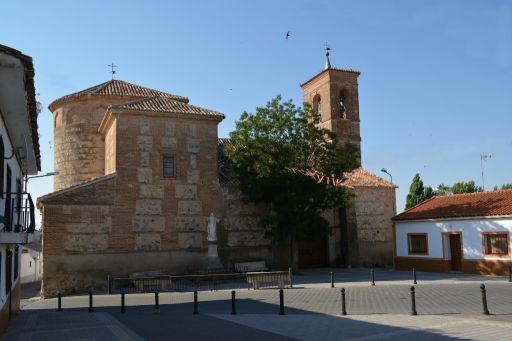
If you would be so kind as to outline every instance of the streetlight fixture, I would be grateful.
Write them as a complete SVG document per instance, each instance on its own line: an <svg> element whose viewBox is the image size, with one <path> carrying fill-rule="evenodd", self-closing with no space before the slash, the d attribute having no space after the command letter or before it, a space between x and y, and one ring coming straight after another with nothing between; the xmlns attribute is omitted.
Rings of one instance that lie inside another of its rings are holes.
<svg viewBox="0 0 512 341"><path fill-rule="evenodd" d="M382 168L381 171L382 172L390 176L390 179L392 185L393 183L392 175L388 172L386 168Z"/></svg>
<svg viewBox="0 0 512 341"><path fill-rule="evenodd" d="M29 179L39 178L43 177L54 176L59 175L59 172L55 171L56 172L49 172L45 174L42 175L30 176L31 177L25 176L24 183L25 181L25 191L27 191L27 183Z"/></svg>

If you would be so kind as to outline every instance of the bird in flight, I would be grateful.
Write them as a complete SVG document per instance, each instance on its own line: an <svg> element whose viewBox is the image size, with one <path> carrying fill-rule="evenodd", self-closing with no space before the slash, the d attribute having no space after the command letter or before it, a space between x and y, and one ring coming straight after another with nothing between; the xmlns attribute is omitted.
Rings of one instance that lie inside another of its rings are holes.
<svg viewBox="0 0 512 341"><path fill-rule="evenodd" d="M291 35L290 36L291 31L288 31L286 34L286 40L288 40Z"/></svg>

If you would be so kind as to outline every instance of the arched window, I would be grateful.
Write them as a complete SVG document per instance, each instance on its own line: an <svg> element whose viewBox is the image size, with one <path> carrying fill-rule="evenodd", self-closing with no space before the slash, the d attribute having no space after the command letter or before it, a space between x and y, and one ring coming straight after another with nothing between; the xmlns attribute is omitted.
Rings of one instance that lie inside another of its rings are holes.
<svg viewBox="0 0 512 341"><path fill-rule="evenodd" d="M347 118L346 107L346 103L345 96L342 91L341 93L340 91L339 104L340 116L342 119L346 119Z"/></svg>
<svg viewBox="0 0 512 341"><path fill-rule="evenodd" d="M313 108L315 112L317 115L321 115L321 97L318 95L314 97L313 104Z"/></svg>

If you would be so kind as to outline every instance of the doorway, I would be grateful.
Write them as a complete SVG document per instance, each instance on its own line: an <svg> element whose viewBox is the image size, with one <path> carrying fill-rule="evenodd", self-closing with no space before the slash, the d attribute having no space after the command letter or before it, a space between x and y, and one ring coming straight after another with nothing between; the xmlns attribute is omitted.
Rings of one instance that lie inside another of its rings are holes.
<svg viewBox="0 0 512 341"><path fill-rule="evenodd" d="M318 238L310 240L298 242L298 255L299 253L298 262L299 268L314 268L323 267L327 266L328 252L328 236L323 236Z"/></svg>
<svg viewBox="0 0 512 341"><path fill-rule="evenodd" d="M461 235L459 234L450 234L449 237L450 248L451 260L451 270L454 271L461 271L462 253Z"/></svg>

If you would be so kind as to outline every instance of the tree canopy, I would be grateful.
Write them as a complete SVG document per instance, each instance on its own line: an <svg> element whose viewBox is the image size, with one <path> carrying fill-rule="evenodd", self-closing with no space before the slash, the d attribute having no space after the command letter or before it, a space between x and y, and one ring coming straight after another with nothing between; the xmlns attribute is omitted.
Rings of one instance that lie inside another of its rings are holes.
<svg viewBox="0 0 512 341"><path fill-rule="evenodd" d="M410 208L434 196L440 196L454 194L472 193L477 192L482 192L483 188L476 185L474 181L472 180L466 182L464 181L458 182L450 186L443 184L439 184L436 189L429 186L424 187L423 181L422 181L418 172L414 177L411 184L409 193L406 199L406 209Z"/></svg>
<svg viewBox="0 0 512 341"><path fill-rule="evenodd" d="M500 188L497 186L494 187L494 190L497 190L502 189L500 190L512 189L512 183L506 183L508 184L504 184L500 187L502 188Z"/></svg>
<svg viewBox="0 0 512 341"><path fill-rule="evenodd" d="M230 135L230 141L225 148L226 155L233 161L242 192L246 201L267 205L270 212L264 221L269 229L271 238L279 239L290 238L290 240L311 238L329 232L328 222L320 215L324 210L345 205L348 197L344 187L333 185L333 181L341 180L344 173L357 167L358 152L354 146L348 145L341 148L337 147L337 138L334 132L316 127L319 119L309 105L305 104L303 108L295 106L291 100L283 102L281 97L277 96L264 107L257 107L255 114L244 112L236 123L236 128Z"/></svg>

